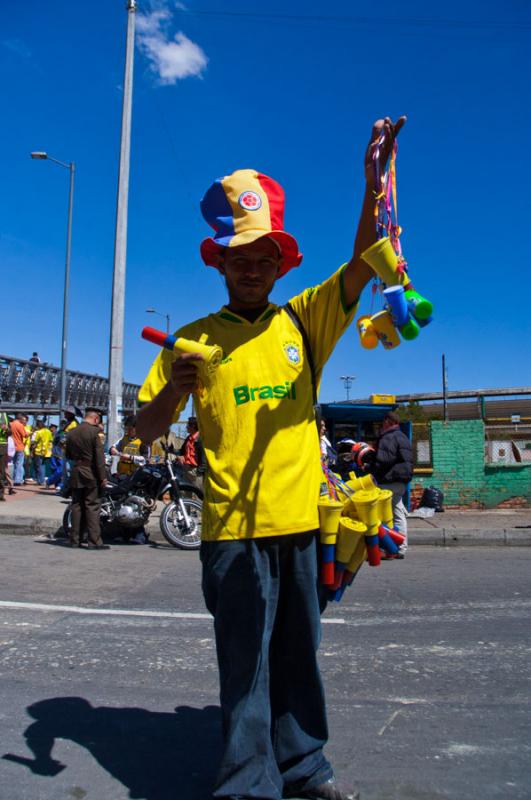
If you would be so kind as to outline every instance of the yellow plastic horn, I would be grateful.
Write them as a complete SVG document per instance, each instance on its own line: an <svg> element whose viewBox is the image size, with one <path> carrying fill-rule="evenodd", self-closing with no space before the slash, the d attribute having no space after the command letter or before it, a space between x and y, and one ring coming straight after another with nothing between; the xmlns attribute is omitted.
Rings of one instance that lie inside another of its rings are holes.
<svg viewBox="0 0 531 800"><path fill-rule="evenodd" d="M320 540L322 544L335 544L337 539L337 535L341 513L343 509L343 504L339 501L321 499L318 503L318 507L320 526Z"/></svg>
<svg viewBox="0 0 531 800"><path fill-rule="evenodd" d="M345 564L349 562L356 548L360 538L364 541L364 535L367 529L364 523L346 517L342 517L339 523L338 539L336 549L336 560Z"/></svg>
<svg viewBox="0 0 531 800"><path fill-rule="evenodd" d="M391 314L386 310L382 310L371 317L372 326L376 332L379 339L386 350L392 349L400 344L400 338L393 324Z"/></svg>
<svg viewBox="0 0 531 800"><path fill-rule="evenodd" d="M354 495L353 500L357 510L359 518L367 527L369 534L374 533L374 529L377 529L380 521L378 515L377 501L380 493L376 490L367 491L362 489Z"/></svg>
<svg viewBox="0 0 531 800"><path fill-rule="evenodd" d="M389 237L384 237L374 243L360 255L371 267L381 279L385 283L389 286L395 285L399 283L398 274L398 258L392 245Z"/></svg>
<svg viewBox="0 0 531 800"><path fill-rule="evenodd" d="M173 350L185 353L197 353L203 356L204 361L198 369L211 373L217 369L222 359L222 348L216 345L207 345L200 340L199 342L186 339L182 337L178 337L175 342Z"/></svg>
<svg viewBox="0 0 531 800"><path fill-rule="evenodd" d="M377 506L378 514L382 522L389 527L393 527L393 521L392 498L393 494L391 490L383 489L379 489L379 496L377 502Z"/></svg>

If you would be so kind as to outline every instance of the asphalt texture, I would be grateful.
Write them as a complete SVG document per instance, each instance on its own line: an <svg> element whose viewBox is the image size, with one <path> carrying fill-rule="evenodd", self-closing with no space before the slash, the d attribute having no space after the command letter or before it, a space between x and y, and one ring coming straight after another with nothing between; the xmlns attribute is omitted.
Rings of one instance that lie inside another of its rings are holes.
<svg viewBox="0 0 531 800"><path fill-rule="evenodd" d="M205 610L200 591L200 567L197 554L168 547L117 545L108 551L91 552L15 536L1 536L0 541L1 584L0 593L0 799L5 800L208 800L221 747L216 660L211 619ZM320 658L327 695L330 735L327 752L341 781L360 790L362 800L511 800L531 798L531 701L530 586L531 550L527 548L447 548L412 547L406 559L363 568L341 604L329 606L325 614Z"/></svg>

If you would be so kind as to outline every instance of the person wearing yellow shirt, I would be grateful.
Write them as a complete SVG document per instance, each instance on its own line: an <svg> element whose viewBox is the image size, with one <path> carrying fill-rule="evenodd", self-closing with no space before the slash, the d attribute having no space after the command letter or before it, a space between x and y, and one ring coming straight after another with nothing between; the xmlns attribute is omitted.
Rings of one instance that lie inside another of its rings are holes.
<svg viewBox="0 0 531 800"><path fill-rule="evenodd" d="M36 429L32 437L32 443L33 461L37 482L41 486L45 486L46 468L51 456L51 452L53 436L52 432L46 427L42 419L38 419L36 423Z"/></svg>
<svg viewBox="0 0 531 800"><path fill-rule="evenodd" d="M197 371L203 356L193 353L179 355L165 348L155 360L138 396L143 405L137 416L137 432L144 441L152 441L175 422L192 392L206 463L201 552L204 600L214 619L219 671L224 747L213 796L219 800L300 798L306 800L346 800L351 796L338 786L323 750L328 734L323 689L317 661L323 603L319 590L317 553L318 501L321 478L320 451L314 404L324 365L353 318L360 292L374 275L360 254L377 239L374 221L375 163L383 172L394 140L406 118L393 122L388 118L375 122L365 158L366 188L352 258L320 285L293 297L287 306L277 306L268 300L275 281L302 261L296 240L283 229L284 193L278 182L253 170L239 170L215 182L202 199L201 212L216 234L201 244L202 259L224 276L230 301L220 311L184 326L175 335L223 348L222 364L206 379ZM379 150L376 144L383 132L386 141Z"/></svg>

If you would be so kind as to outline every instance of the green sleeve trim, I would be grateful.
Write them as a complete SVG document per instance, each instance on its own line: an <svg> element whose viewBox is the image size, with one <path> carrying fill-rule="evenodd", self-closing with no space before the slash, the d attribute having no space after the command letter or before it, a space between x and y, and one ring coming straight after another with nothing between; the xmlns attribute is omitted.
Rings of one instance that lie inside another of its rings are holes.
<svg viewBox="0 0 531 800"><path fill-rule="evenodd" d="M344 271L348 265L347 261L340 269L339 284L340 282L340 296L343 312L347 315L358 305L359 301L359 295L349 306L346 302L343 275Z"/></svg>

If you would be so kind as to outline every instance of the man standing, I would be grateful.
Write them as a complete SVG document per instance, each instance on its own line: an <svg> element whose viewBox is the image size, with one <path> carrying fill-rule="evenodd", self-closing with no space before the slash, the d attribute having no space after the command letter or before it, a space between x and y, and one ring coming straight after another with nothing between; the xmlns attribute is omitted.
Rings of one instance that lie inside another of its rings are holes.
<svg viewBox="0 0 531 800"><path fill-rule="evenodd" d="M13 457L13 481L14 485L23 485L24 481L24 469L25 449L29 436L26 426L29 418L24 414L17 413L15 419L10 423L11 433L15 449L15 453Z"/></svg>
<svg viewBox="0 0 531 800"><path fill-rule="evenodd" d="M87 408L83 422L70 430L66 437L66 457L73 463L70 478L70 484L72 491L72 528L70 536L71 547L81 547L84 524L88 533L88 549L101 550L110 548L102 542L100 526L100 492L106 482L104 452L102 443L100 439L98 426L101 420L101 412L94 408Z"/></svg>
<svg viewBox="0 0 531 800"><path fill-rule="evenodd" d="M381 433L379 438L374 466L371 470L380 487L392 491L393 519L394 526L398 531L406 536L406 540L400 548L400 552L404 555L407 549L407 517L405 508L402 499L406 491L407 486L413 475L413 459L411 443L407 436L401 431L399 416L394 412L388 412L383 419Z"/></svg>
<svg viewBox="0 0 531 800"><path fill-rule="evenodd" d="M154 363L140 393L141 408L136 427L143 440L154 440L176 420L192 392L207 465L201 551L205 603L213 615L219 668L224 750L213 796L219 800L279 800L283 797L310 800L347 800L335 782L332 768L322 752L328 735L323 689L317 659L320 631L320 603L317 561L318 498L321 479L319 435L315 424L313 386L318 387L322 371L336 343L353 319L359 295L373 273L359 255L375 241L374 208L376 143L382 133L386 136L378 167L384 168L394 139L406 119L393 124L389 118L376 122L364 161L367 186L352 258L321 285L292 298L289 308L272 305L268 298L276 280L302 260L296 240L283 229L284 191L274 180L253 170L240 170L215 182L202 200L201 211L216 233L201 244L202 259L224 276L230 301L219 312L185 326L177 335L223 347L224 361L199 390L198 368L203 360L199 354L179 355L164 349Z"/></svg>
<svg viewBox="0 0 531 800"><path fill-rule="evenodd" d="M36 423L36 430L33 435L32 440L33 463L36 475L37 483L41 486L45 486L46 468L51 456L51 451L53 436L52 431L46 427L42 419L38 419Z"/></svg>
<svg viewBox="0 0 531 800"><path fill-rule="evenodd" d="M197 420L196 416L189 416L187 423L187 435L175 460L183 467L184 478L201 489L202 485L200 471L203 467L203 451L199 436L199 432Z"/></svg>

